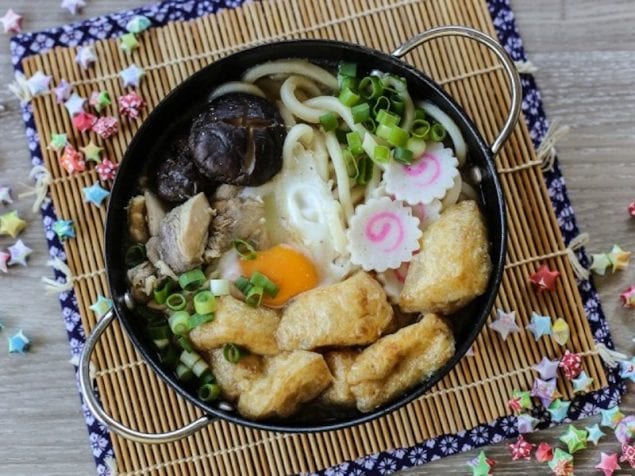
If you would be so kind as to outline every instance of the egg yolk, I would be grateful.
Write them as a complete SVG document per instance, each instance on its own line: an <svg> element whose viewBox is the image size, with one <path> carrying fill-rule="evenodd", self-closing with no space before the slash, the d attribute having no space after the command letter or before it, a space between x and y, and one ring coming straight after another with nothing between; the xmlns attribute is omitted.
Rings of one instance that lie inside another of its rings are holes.
<svg viewBox="0 0 635 476"><path fill-rule="evenodd" d="M257 252L256 258L251 260L241 260L240 265L243 275L249 278L256 272L260 272L278 286L278 292L274 298L264 293L262 303L270 307L282 307L291 298L303 292L316 287L318 280L317 270L311 260L301 253L288 246L278 245L266 250Z"/></svg>

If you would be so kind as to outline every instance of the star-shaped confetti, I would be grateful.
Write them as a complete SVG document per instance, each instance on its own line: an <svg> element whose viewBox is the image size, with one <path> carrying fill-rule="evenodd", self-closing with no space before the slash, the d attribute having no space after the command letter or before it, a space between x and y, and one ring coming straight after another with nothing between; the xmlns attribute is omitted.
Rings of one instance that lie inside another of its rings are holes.
<svg viewBox="0 0 635 476"><path fill-rule="evenodd" d="M126 26L126 30L131 33L138 34L148 29L151 25L151 21L146 17L141 15L137 15L128 22Z"/></svg>
<svg viewBox="0 0 635 476"><path fill-rule="evenodd" d="M63 0L61 4L61 8L67 9L72 15L75 15L84 8L86 4L84 0Z"/></svg>
<svg viewBox="0 0 635 476"><path fill-rule="evenodd" d="M489 476L492 474L492 470L495 465L494 461L485 455L484 451L481 451L478 456L467 465L472 469L473 476Z"/></svg>
<svg viewBox="0 0 635 476"><path fill-rule="evenodd" d="M597 423L589 427L584 427L588 434L587 437L587 441L592 443L596 446L601 438L607 434L603 433Z"/></svg>
<svg viewBox="0 0 635 476"><path fill-rule="evenodd" d="M61 79L58 85L54 89L54 93L58 104L62 104L69 99L72 91L72 87L65 79Z"/></svg>
<svg viewBox="0 0 635 476"><path fill-rule="evenodd" d="M3 273L7 273L8 271L8 267L7 265L9 260L11 256L10 253L4 252L5 251L0 251L0 269Z"/></svg>
<svg viewBox="0 0 635 476"><path fill-rule="evenodd" d="M626 290L620 294L620 299L622 303L623 307L632 309L635 308L635 286L631 286Z"/></svg>
<svg viewBox="0 0 635 476"><path fill-rule="evenodd" d="M124 87L138 87L141 79L145 73L143 69L138 67L136 64L132 64L127 68L121 71L120 74Z"/></svg>
<svg viewBox="0 0 635 476"><path fill-rule="evenodd" d="M92 140L84 147L79 148L84 155L87 161L100 162L101 158L101 154L104 149L94 144Z"/></svg>
<svg viewBox="0 0 635 476"><path fill-rule="evenodd" d="M0 204L5 206L13 203L13 199L11 195L11 189L8 187L1 186L3 187L0 187Z"/></svg>
<svg viewBox="0 0 635 476"><path fill-rule="evenodd" d="M512 397L507 403L508 406L512 411L519 412L523 409L531 409L532 407L530 392L526 391L513 390Z"/></svg>
<svg viewBox="0 0 635 476"><path fill-rule="evenodd" d="M63 133L53 133L51 136L51 140L49 144L49 148L57 152L59 152L65 148L68 144L68 139L67 134Z"/></svg>
<svg viewBox="0 0 635 476"><path fill-rule="evenodd" d="M18 213L16 210L0 215L0 235L7 235L13 238L17 237L25 228L27 223L19 217Z"/></svg>
<svg viewBox="0 0 635 476"><path fill-rule="evenodd" d="M510 333L515 333L520 331L520 329L517 325L515 321L515 311L506 312L501 309L497 309L497 318L488 326L492 329L500 334L502 339L506 340Z"/></svg>
<svg viewBox="0 0 635 476"><path fill-rule="evenodd" d="M586 392L594 381L594 379L588 376L583 369L576 378L572 379L573 389L574 393L582 392Z"/></svg>
<svg viewBox="0 0 635 476"><path fill-rule="evenodd" d="M565 375L567 379L571 380L579 376L582 370L582 361L580 355L576 353L573 353L568 350L566 350L561 360L559 365Z"/></svg>
<svg viewBox="0 0 635 476"><path fill-rule="evenodd" d="M100 136L104 140L109 138L113 135L118 131L118 122L116 118L112 116L105 116L100 118L92 125L92 130Z"/></svg>
<svg viewBox="0 0 635 476"><path fill-rule="evenodd" d="M95 116L87 112L82 111L77 114L73 116L72 120L73 124L80 132L84 132L89 131L93 127L97 120Z"/></svg>
<svg viewBox="0 0 635 476"><path fill-rule="evenodd" d="M560 274L558 271L551 271L547 265L542 265L535 273L530 276L529 280L534 286L536 290L540 293L548 291L553 291L556 285L556 281Z"/></svg>
<svg viewBox="0 0 635 476"><path fill-rule="evenodd" d="M608 267L611 266L611 262L607 253L601 253L599 254L592 254L592 263L590 269L592 272L598 275L604 276Z"/></svg>
<svg viewBox="0 0 635 476"><path fill-rule="evenodd" d="M536 427L539 422L539 420L535 418L528 414L522 414L517 416L517 427L518 433L523 434L530 433L534 431Z"/></svg>
<svg viewBox="0 0 635 476"><path fill-rule="evenodd" d="M615 430L616 437L621 444L627 444L631 442L635 436L635 416L631 415L622 419L618 424Z"/></svg>
<svg viewBox="0 0 635 476"><path fill-rule="evenodd" d="M586 448L587 444L587 438L588 434L585 430L581 430L570 424L567 431L564 435L560 437L560 441L561 441L567 445L569 454L573 454L578 451Z"/></svg>
<svg viewBox="0 0 635 476"><path fill-rule="evenodd" d="M30 342L28 338L24 334L22 330L19 330L18 333L13 336L8 338L9 346L9 353L24 353L28 350L30 346Z"/></svg>
<svg viewBox="0 0 635 476"><path fill-rule="evenodd" d="M629 464L631 468L635 468L635 445L624 444L622 447L622 453L620 458L620 462L625 462Z"/></svg>
<svg viewBox="0 0 635 476"><path fill-rule="evenodd" d="M72 220L67 220L59 219L52 225L52 229L56 234L61 241L64 241L70 238L75 238L76 235Z"/></svg>
<svg viewBox="0 0 635 476"><path fill-rule="evenodd" d="M630 203L627 208L628 212L631 217L635 217L635 201L634 201Z"/></svg>
<svg viewBox="0 0 635 476"><path fill-rule="evenodd" d="M537 461L542 463L550 461L553 457L553 449L549 444L545 442L541 442L536 450L535 456Z"/></svg>
<svg viewBox="0 0 635 476"><path fill-rule="evenodd" d="M602 415L602 419L600 425L605 427L609 427L615 429L619 423L624 417L624 414L620 410L617 405L612 408L600 411Z"/></svg>
<svg viewBox="0 0 635 476"><path fill-rule="evenodd" d="M632 357L631 360L625 360L619 361L620 371L620 377L624 379L629 379L635 383L635 357Z"/></svg>
<svg viewBox="0 0 635 476"><path fill-rule="evenodd" d="M8 248L10 255L10 259L7 265L14 265L19 264L26 267L28 258L31 254L33 250L24 244L22 240L18 240L17 242Z"/></svg>
<svg viewBox="0 0 635 476"><path fill-rule="evenodd" d="M96 302L95 302L89 307L95 314L99 318L108 312L112 307L112 300L105 297L101 295L99 295Z"/></svg>
<svg viewBox="0 0 635 476"><path fill-rule="evenodd" d="M552 328L552 335L554 340L560 345L564 346L569 341L570 337L570 328L567 322L563 318L559 317L554 322Z"/></svg>
<svg viewBox="0 0 635 476"><path fill-rule="evenodd" d="M5 34L10 33L21 33L21 23L23 17L15 13L12 9L8 9L4 16L0 18L1 23L2 21L4 32Z"/></svg>
<svg viewBox="0 0 635 476"><path fill-rule="evenodd" d="M134 33L128 33L121 36L120 41L120 49L128 54L132 53L135 49L139 47L139 43Z"/></svg>
<svg viewBox="0 0 635 476"><path fill-rule="evenodd" d="M34 75L27 80L27 85L31 95L35 96L39 94L43 93L49 90L50 80L51 82L51 76L46 75L40 71L37 71Z"/></svg>
<svg viewBox="0 0 635 476"><path fill-rule="evenodd" d="M556 448L552 459L548 464L555 476L573 476L573 456L559 448Z"/></svg>
<svg viewBox="0 0 635 476"><path fill-rule="evenodd" d="M110 96L108 92L104 90L105 91L94 91L91 95L89 100L89 104L99 113L100 112L112 103Z"/></svg>
<svg viewBox="0 0 635 476"><path fill-rule="evenodd" d="M550 316L543 315L533 312L531 318L531 323L526 326L526 329L533 333L535 340L538 341L542 336L551 335L552 333L551 320Z"/></svg>
<svg viewBox="0 0 635 476"><path fill-rule="evenodd" d="M559 365L559 361L555 360L551 360L546 357L543 357L540 363L531 368L535 370L539 373L541 379L546 380L550 380L556 378Z"/></svg>
<svg viewBox="0 0 635 476"><path fill-rule="evenodd" d="M84 196L86 202L91 203L98 207L101 206L102 202L111 194L109 192L101 187L97 181L92 186L83 188L83 192Z"/></svg>
<svg viewBox="0 0 635 476"><path fill-rule="evenodd" d="M71 144L65 147L64 151L59 160L61 166L66 170L68 174L73 175L71 174L82 172L86 170L86 164L83 158L81 153L76 150Z"/></svg>
<svg viewBox="0 0 635 476"><path fill-rule="evenodd" d="M141 109L145 106L145 102L140 95L133 91L118 98L119 110L120 115L127 117L131 119L136 119L139 117Z"/></svg>
<svg viewBox="0 0 635 476"><path fill-rule="evenodd" d="M563 421L566 417L568 413L569 408L571 405L571 401L564 401L560 399L557 399L551 403L547 409L551 416L551 420L558 423Z"/></svg>
<svg viewBox="0 0 635 476"><path fill-rule="evenodd" d="M69 98L64 104L70 116L72 117L84 111L84 105L86 101L84 98L80 97L77 93L73 93Z"/></svg>
<svg viewBox="0 0 635 476"><path fill-rule="evenodd" d="M524 459L529 460L531 457L531 453L535 445L532 444L526 441L522 435L519 435L516 442L508 445L511 451L512 457L513 460Z"/></svg>
<svg viewBox="0 0 635 476"><path fill-rule="evenodd" d="M539 398L543 406L544 406L546 409L557 396L556 385L556 379L544 380L536 378L532 387L531 396Z"/></svg>
<svg viewBox="0 0 635 476"><path fill-rule="evenodd" d="M80 65L83 70L88 68L97 61L97 57L95 53L94 45L86 45L81 47L80 47L74 60Z"/></svg>
<svg viewBox="0 0 635 476"><path fill-rule="evenodd" d="M113 180L116 174L119 164L113 162L106 158L104 158L103 161L96 166L96 170L98 174L101 181L106 181Z"/></svg>
<svg viewBox="0 0 635 476"><path fill-rule="evenodd" d="M617 461L618 459L618 454L616 453L608 454L601 451L601 460L599 464L594 467L597 469L603 470L604 476L612 476L616 469L621 469Z"/></svg>
<svg viewBox="0 0 635 476"><path fill-rule="evenodd" d="M626 269L629 263L631 255L631 252L627 252L621 249L618 245L614 245L608 255L611 263L613 272Z"/></svg>

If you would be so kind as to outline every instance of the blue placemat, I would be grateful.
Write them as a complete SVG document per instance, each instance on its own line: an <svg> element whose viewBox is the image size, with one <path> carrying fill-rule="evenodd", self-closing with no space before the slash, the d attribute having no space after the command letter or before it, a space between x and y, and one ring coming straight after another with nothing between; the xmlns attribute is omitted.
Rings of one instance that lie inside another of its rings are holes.
<svg viewBox="0 0 635 476"><path fill-rule="evenodd" d="M161 26L172 21L187 20L213 13L222 8L233 8L242 4L244 0L186 1L170 0L159 4L104 16L44 31L18 35L11 40L11 54L15 69L21 72L21 62L25 57L43 53L57 46L74 46L120 35L125 32L126 23L135 15L144 15L151 19L154 27ZM425 463L446 456L517 436L516 417L508 416L472 429L442 436L422 442L414 446L370 455L320 472L325 475L364 474L385 474ZM589 416L618 403L626 388L617 371L607 368L608 387L574 399L570 408L568 421ZM579 233L562 174L556 162L553 171L545 173L545 179L566 245ZM500 41L516 61L527 59L508 0L486 0ZM524 97L523 110L534 145L538 146L547 132L548 122L543 109L540 93L532 76L523 74L522 81ZM96 462L98 474L111 474L113 466L114 454L109 434L105 427L97 422L82 402L92 452ZM596 290L589 280L578 282L588 320L596 341L612 349L613 345ZM74 292L60 293L63 318L68 334L72 357L75 361L80 354L85 338ZM50 227L57 218L51 202L48 198L41 207L50 255L65 260L63 247ZM26 103L23 107L23 116L33 165L43 164L31 105ZM549 413L544 408L535 408L532 415L541 420L540 428L551 426ZM582 250L578 252L582 264L588 264L588 259ZM64 280L63 275L56 275L57 280Z"/></svg>

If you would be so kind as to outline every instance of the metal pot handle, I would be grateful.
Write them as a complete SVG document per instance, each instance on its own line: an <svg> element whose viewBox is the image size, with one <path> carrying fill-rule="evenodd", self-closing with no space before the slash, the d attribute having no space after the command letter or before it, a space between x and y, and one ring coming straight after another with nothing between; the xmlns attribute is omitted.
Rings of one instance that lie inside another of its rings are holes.
<svg viewBox="0 0 635 476"><path fill-rule="evenodd" d="M115 315L112 309L98 321L92 332L86 340L79 362L79 384L84 401L91 412L100 422L107 426L110 430L123 437L139 443L167 443L184 438L203 428L213 421L212 417L204 416L179 429L163 433L145 433L129 428L106 413L97 400L93 390L90 372L90 360L95 347L100 337L113 320Z"/></svg>
<svg viewBox="0 0 635 476"><path fill-rule="evenodd" d="M460 26L441 26L423 32L408 40L391 53L394 57L401 58L419 45L431 40L448 36L457 36L469 38L485 46L497 56L503 64L508 79L510 83L511 103L507 118L499 134L490 147L494 156L498 153L515 128L521 110L522 100L522 89L519 75L512 59L498 41L482 32L468 27Z"/></svg>

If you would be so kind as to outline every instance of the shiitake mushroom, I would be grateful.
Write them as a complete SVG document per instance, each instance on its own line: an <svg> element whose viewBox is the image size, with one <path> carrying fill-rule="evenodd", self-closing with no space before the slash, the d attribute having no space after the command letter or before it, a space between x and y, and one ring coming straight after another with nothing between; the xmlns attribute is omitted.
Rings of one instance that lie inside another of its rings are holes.
<svg viewBox="0 0 635 476"><path fill-rule="evenodd" d="M260 185L266 182L279 172L282 166L282 149L286 133L286 129L282 117L273 103L258 96L242 93L229 93L212 100L203 111L193 121L189 138L189 145L193 159L202 175L215 182L237 185L252 186Z"/></svg>

